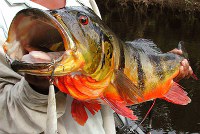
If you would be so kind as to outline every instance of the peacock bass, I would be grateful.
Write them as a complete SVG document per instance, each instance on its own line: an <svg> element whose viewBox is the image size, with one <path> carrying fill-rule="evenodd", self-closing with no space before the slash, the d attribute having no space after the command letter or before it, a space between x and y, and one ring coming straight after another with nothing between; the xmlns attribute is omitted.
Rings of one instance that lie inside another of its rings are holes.
<svg viewBox="0 0 200 134"><path fill-rule="evenodd" d="M131 119L136 120L137 118L127 106L136 104L158 98L160 98L176 104L187 105L191 101L187 94L173 79L178 75L180 63L184 57L171 53L162 53L152 41L144 39L138 39L131 42L122 42L103 22L91 9L84 7L66 7L61 9L45 11L38 9L26 9L21 11L16 15L11 24L7 40L3 46L5 52L13 70L33 75L49 77L54 76L54 83L60 91L74 97L72 104L71 113L73 117L80 125L84 125L88 117L86 111L87 108L93 115L101 109L101 104L109 105L115 112Z"/></svg>

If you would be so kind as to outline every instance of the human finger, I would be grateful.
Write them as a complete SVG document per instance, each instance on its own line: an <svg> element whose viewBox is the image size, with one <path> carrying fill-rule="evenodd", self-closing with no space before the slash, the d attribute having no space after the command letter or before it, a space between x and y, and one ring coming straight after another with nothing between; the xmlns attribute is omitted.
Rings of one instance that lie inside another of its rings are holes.
<svg viewBox="0 0 200 134"><path fill-rule="evenodd" d="M193 71L191 67L189 65L188 74L186 77L188 79L193 75Z"/></svg>
<svg viewBox="0 0 200 134"><path fill-rule="evenodd" d="M183 67L186 74L189 70L189 66L190 67L189 63L187 59L185 59L181 61L181 64Z"/></svg>
<svg viewBox="0 0 200 134"><path fill-rule="evenodd" d="M170 51L170 52L175 54L182 55L182 51L176 48Z"/></svg>
<svg viewBox="0 0 200 134"><path fill-rule="evenodd" d="M185 77L184 68L183 66L180 66L179 70L179 74L174 78L175 81L179 81L183 78Z"/></svg>

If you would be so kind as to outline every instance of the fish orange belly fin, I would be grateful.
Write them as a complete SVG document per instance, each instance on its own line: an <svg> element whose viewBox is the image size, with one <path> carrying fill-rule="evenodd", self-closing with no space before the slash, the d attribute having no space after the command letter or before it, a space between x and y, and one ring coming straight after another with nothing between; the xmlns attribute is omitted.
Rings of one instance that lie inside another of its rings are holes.
<svg viewBox="0 0 200 134"><path fill-rule="evenodd" d="M169 102L176 104L182 105L186 105L191 102L191 99L187 96L187 92L183 90L183 89L178 83L174 82L170 90L166 93L162 99L163 99Z"/></svg>
<svg viewBox="0 0 200 134"><path fill-rule="evenodd" d="M73 99L73 101L71 105L71 113L74 120L79 124L83 126L84 126L84 125L86 122L88 118L88 116L85 108L87 108L93 116L94 114L95 116L96 112L97 112L101 109L101 105L98 103L94 101L95 102L87 102L79 101L75 99Z"/></svg>
<svg viewBox="0 0 200 134"><path fill-rule="evenodd" d="M132 110L127 107L126 108L126 103L123 101L116 101L112 99L104 97L105 98L100 98L108 105L117 113L125 117L129 118L133 120L137 120L138 119L137 116L134 115Z"/></svg>
<svg viewBox="0 0 200 134"><path fill-rule="evenodd" d="M82 102L75 99L74 99L71 105L71 113L73 118L76 122L82 126L84 126L84 125L86 122L88 118L88 116L83 103Z"/></svg>
<svg viewBox="0 0 200 134"><path fill-rule="evenodd" d="M131 101L136 103L138 102L138 98L143 99L143 95L142 90L137 87L122 71L116 70L115 71L115 77L114 84L118 91L121 97L127 102Z"/></svg>
<svg viewBox="0 0 200 134"><path fill-rule="evenodd" d="M106 90L104 94L101 98L105 103L106 104L110 106L115 112L121 115L131 119L134 120L138 119L137 118L133 113L133 111L127 107L125 106L127 106L127 102L124 101L123 98L122 99L118 93L117 89L115 89L115 88L111 83Z"/></svg>
<svg viewBox="0 0 200 134"><path fill-rule="evenodd" d="M95 115L97 111L98 112L101 108L101 105L97 102L83 102L85 107L89 110L92 115Z"/></svg>

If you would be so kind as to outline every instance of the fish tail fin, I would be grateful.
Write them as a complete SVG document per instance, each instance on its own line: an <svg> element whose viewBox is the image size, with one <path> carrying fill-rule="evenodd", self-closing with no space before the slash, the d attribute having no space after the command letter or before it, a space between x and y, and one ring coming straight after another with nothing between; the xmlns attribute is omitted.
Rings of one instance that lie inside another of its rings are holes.
<svg viewBox="0 0 200 134"><path fill-rule="evenodd" d="M183 86L182 88L178 83L174 82L170 90L166 93L162 99L163 99L169 102L180 105L186 105L191 102L191 99L187 96L187 92L183 90Z"/></svg>
<svg viewBox="0 0 200 134"><path fill-rule="evenodd" d="M101 97L102 100L113 109L116 113L128 118L133 119L131 120L136 120L138 119L137 116L134 115L132 110L127 107L126 108L126 103L124 101L114 100L107 97Z"/></svg>
<svg viewBox="0 0 200 134"><path fill-rule="evenodd" d="M71 113L73 118L76 122L82 126L84 126L84 125L86 122L88 118L88 116L85 108L87 108L91 113L93 115L100 110L101 106L99 103L91 102L92 103L88 102L85 102L74 99L73 100L71 107Z"/></svg>

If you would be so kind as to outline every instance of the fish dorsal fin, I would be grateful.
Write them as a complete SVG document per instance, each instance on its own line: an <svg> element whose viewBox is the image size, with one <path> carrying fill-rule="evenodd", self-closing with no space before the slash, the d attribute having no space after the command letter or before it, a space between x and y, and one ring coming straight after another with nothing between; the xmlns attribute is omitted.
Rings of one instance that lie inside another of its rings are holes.
<svg viewBox="0 0 200 134"><path fill-rule="evenodd" d="M115 70L115 80L113 82L114 85L117 90L122 98L124 99L124 101L128 102L132 101L130 102L138 103L138 99L143 99L143 95L142 90L137 87L123 72L124 71L119 70Z"/></svg>
<svg viewBox="0 0 200 134"><path fill-rule="evenodd" d="M152 51L153 53L157 53L161 54L162 52L152 40L140 38L132 41L128 41L125 43L133 45L135 48L143 49L141 50L145 51ZM152 49L149 49L150 48Z"/></svg>

